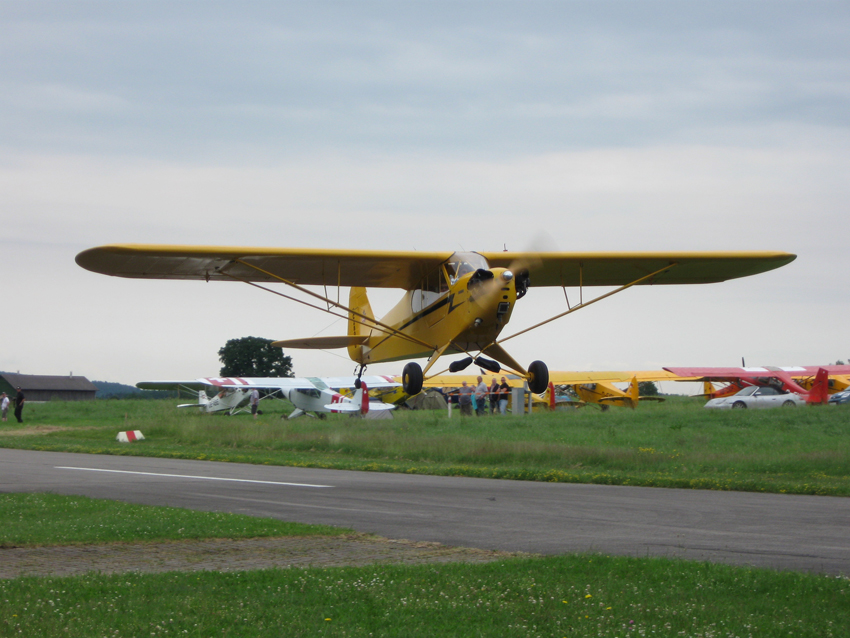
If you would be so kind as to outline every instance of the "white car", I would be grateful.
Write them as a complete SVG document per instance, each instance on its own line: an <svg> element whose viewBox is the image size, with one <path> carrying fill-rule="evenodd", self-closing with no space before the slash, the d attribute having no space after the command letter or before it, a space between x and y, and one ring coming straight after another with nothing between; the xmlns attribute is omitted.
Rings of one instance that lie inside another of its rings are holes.
<svg viewBox="0 0 850 638"><path fill-rule="evenodd" d="M784 392L776 388L768 386L750 386L731 396L712 399L706 403L705 408L730 409L788 407L806 406L805 400L797 394L789 392Z"/></svg>

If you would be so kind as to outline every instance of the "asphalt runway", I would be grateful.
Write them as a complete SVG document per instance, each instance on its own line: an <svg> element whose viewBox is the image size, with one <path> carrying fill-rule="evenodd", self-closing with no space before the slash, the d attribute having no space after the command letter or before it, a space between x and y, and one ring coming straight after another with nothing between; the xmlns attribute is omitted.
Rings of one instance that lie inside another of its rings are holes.
<svg viewBox="0 0 850 638"><path fill-rule="evenodd" d="M671 557L850 576L850 498L548 483L280 467L167 459L27 451L0 449L0 492L52 492L209 511L224 511L291 521L342 526L391 538L438 542L454 546L548 554L595 552L615 555Z"/></svg>

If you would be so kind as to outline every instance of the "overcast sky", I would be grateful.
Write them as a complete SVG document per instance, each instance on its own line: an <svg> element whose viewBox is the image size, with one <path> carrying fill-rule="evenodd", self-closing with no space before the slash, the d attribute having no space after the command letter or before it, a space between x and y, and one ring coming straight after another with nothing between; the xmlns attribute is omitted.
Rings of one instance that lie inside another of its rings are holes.
<svg viewBox="0 0 850 638"><path fill-rule="evenodd" d="M97 275L75 266L79 251L108 242L423 250L555 249L565 251L782 250L799 255L791 265L763 275L719 284L634 288L506 344L521 363L541 359L556 370L624 370L686 365L814 365L849 359L850 245L850 4L844 2L457 1L322 2L0 2L0 262L4 283L0 370L30 374L74 374L121 383L218 375L218 350L228 339L250 336L278 339L345 333L345 323L241 284L128 280ZM561 289L534 289L518 305L504 336L566 309ZM343 352L290 351L297 376L349 374L355 369ZM377 314L387 311L402 293L384 290L372 298ZM400 373L402 363L371 366L370 373Z"/></svg>

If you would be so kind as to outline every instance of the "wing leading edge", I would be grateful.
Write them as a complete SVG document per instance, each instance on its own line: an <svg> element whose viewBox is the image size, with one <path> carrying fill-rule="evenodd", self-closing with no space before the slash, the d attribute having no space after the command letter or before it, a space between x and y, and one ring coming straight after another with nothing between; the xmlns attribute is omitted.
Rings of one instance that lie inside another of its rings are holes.
<svg viewBox="0 0 850 638"><path fill-rule="evenodd" d="M302 285L354 286L414 289L425 275L429 275L452 255L448 252L389 251L141 245L126 244L95 247L79 253L76 258L77 265L97 273L130 278L212 280L273 282L279 277ZM755 251L751 252L717 252L529 253L511 252L481 253L493 267L508 267L517 263L528 263L532 286L616 286L628 284L672 264L677 265L642 284L683 284L712 283L761 273L786 265L795 259L797 255L781 252Z"/></svg>

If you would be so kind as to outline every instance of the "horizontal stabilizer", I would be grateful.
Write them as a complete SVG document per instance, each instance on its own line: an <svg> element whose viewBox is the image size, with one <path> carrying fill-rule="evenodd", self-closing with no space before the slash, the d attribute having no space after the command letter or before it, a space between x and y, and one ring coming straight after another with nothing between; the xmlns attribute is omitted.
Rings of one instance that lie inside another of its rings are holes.
<svg viewBox="0 0 850 638"><path fill-rule="evenodd" d="M344 348L351 346L365 345L368 341L368 336L349 335L343 336L316 337L275 341L271 345L275 347L301 349L323 349L321 350Z"/></svg>
<svg viewBox="0 0 850 638"><path fill-rule="evenodd" d="M185 408L190 407L201 408L206 406L203 404L198 403L196 404L183 404L176 406L179 408Z"/></svg>
<svg viewBox="0 0 850 638"><path fill-rule="evenodd" d="M369 403L369 410L372 411L391 410L396 409L396 405L379 402L373 402L375 401Z"/></svg>
<svg viewBox="0 0 850 638"><path fill-rule="evenodd" d="M360 407L358 403L352 401L350 402L328 404L324 406L326 409L337 412L360 412ZM369 403L369 410L391 410L396 408L398 406L374 401Z"/></svg>
<svg viewBox="0 0 850 638"><path fill-rule="evenodd" d="M323 407L334 412L360 412L360 406L352 402L346 402L342 403L327 404Z"/></svg>

